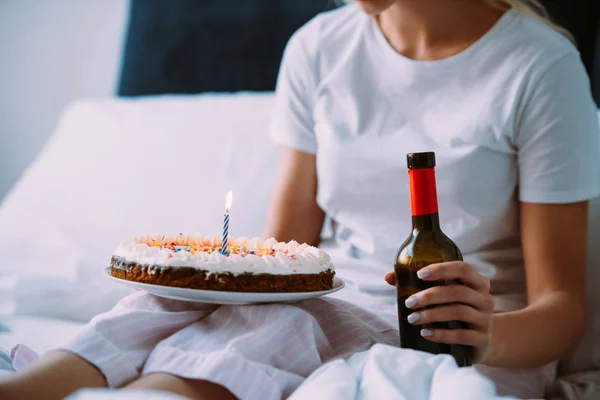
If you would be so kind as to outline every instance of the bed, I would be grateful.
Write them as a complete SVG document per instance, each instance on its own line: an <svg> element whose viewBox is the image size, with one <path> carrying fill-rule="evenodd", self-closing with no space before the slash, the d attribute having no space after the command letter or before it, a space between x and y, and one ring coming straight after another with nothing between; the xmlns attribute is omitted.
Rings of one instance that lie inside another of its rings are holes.
<svg viewBox="0 0 600 400"><path fill-rule="evenodd" d="M314 14L337 6L333 0L232 1L228 2L184 0L163 1L133 0L117 98L77 100L63 112L53 136L0 206L0 316L0 347L8 348L24 342L39 354L66 341L91 317L110 308L130 291L100 276L115 245L122 237L141 232L192 231L212 232L221 224L223 194L231 188L236 194L236 207L232 212L239 231L260 236L267 211L267 202L276 166L277 150L267 136L278 64L288 37ZM592 285L600 279L600 252L590 245L590 298L592 302L590 325L584 342L576 353L561 363L563 377L555 393L583 399L587 390L600 389L600 378L593 372L600 369L600 300ZM589 72L598 82L598 71L594 67L597 18L589 18L589 13L598 12L597 3L589 2L589 9L565 6L564 2L549 2L555 16L575 28ZM600 201L596 200L591 210L591 238L600 237ZM587 16L578 25L574 16L584 12ZM214 170L222 171L218 179L209 179ZM177 198L169 188L177 188Z"/></svg>

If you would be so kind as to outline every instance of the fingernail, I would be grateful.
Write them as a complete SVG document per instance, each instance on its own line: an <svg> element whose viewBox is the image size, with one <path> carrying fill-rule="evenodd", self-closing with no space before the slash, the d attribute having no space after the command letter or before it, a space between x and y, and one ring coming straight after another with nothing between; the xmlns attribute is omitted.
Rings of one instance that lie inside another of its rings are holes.
<svg viewBox="0 0 600 400"><path fill-rule="evenodd" d="M420 332L421 336L425 337L429 337L433 336L433 332L430 330L426 329L422 329Z"/></svg>
<svg viewBox="0 0 600 400"><path fill-rule="evenodd" d="M413 324L421 319L421 317L419 313L413 313L409 315L407 319L409 323Z"/></svg>
<svg viewBox="0 0 600 400"><path fill-rule="evenodd" d="M405 305L407 308L411 308L417 305L418 301L416 297L409 297L409 298L405 300Z"/></svg>
<svg viewBox="0 0 600 400"><path fill-rule="evenodd" d="M432 274L431 270L427 269L423 269L418 271L417 270L417 274L418 278L422 279L430 277Z"/></svg>

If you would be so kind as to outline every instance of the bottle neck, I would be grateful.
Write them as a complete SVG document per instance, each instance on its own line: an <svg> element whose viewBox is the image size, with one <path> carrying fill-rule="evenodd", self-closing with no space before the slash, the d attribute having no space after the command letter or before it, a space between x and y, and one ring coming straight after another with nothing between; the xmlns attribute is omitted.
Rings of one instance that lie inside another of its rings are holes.
<svg viewBox="0 0 600 400"><path fill-rule="evenodd" d="M421 169L409 169L409 177L411 204L411 209L413 228L415 230L435 231L440 230L435 172L434 168L425 168Z"/></svg>
<svg viewBox="0 0 600 400"><path fill-rule="evenodd" d="M439 216L437 212L436 213L417 216L412 216L412 222L413 230L422 231L441 231L439 220Z"/></svg>

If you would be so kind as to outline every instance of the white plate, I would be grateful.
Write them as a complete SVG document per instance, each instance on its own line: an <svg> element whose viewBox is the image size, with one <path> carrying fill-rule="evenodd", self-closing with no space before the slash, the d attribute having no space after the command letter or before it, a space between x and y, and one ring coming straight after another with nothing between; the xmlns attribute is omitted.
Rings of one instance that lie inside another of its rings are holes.
<svg viewBox="0 0 600 400"><path fill-rule="evenodd" d="M346 285L340 278L335 277L333 283L333 289L324 291L283 293L236 292L230 292L182 288L142 283L116 278L110 274L110 268L106 268L106 273L107 277L132 288L145 291L156 296L186 301L217 304L241 305L267 303L275 303L282 302L289 303L322 296L330 294L340 290Z"/></svg>

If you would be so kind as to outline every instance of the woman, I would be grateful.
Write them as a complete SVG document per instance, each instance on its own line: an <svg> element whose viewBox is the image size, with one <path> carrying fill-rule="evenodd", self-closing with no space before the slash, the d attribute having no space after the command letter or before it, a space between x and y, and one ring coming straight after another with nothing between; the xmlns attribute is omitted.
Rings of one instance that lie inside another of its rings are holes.
<svg viewBox="0 0 600 400"><path fill-rule="evenodd" d="M272 134L283 145L279 181L274 194L267 233L275 238L318 244L326 213L333 219L334 245L330 248L339 273L350 286L339 295L364 307L332 299L317 299L290 305L217 308L156 298L140 293L125 299L113 310L94 319L86 331L63 351L51 353L38 364L0 383L1 398L58 398L81 387L120 386L166 390L193 398L284 398L323 362L369 348L375 342L398 344L397 322L385 320L395 303L393 284L392 263L394 254L410 230L405 153L435 150L438 160L438 190L443 229L462 249L466 262L431 265L429 280L460 279L466 286L437 287L415 295L416 308L452 303L457 305L432 307L410 318L416 324L452 320L466 320L472 329L461 331L422 331L430 341L474 345L479 369L496 380L500 392L526 397L542 397L545 385L553 380L557 360L577 346L586 324L585 275L587 200L599 194L598 128L588 80L577 52L564 33L534 12L533 3L522 0L366 0L317 17L296 33L288 44L280 72ZM337 323L356 333L341 340L333 332ZM288 351L290 343L309 349L300 354ZM235 347L243 339L251 338L248 346ZM380 311L378 317L363 308Z"/></svg>

